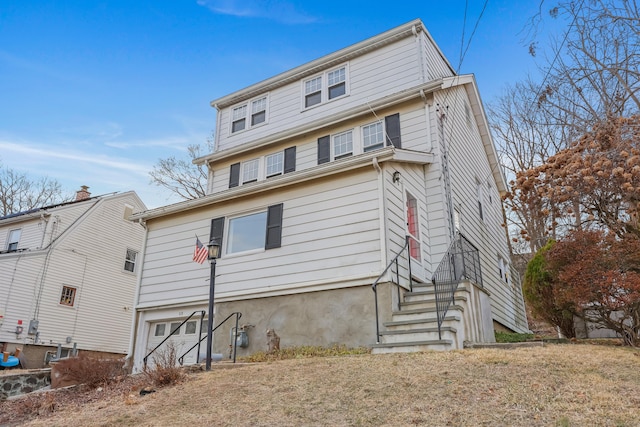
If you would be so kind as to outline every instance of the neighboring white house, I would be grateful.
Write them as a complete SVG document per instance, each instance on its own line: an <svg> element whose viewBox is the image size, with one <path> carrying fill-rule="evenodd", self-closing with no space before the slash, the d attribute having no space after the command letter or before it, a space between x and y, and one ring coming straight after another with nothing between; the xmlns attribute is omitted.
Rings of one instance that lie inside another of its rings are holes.
<svg viewBox="0 0 640 427"><path fill-rule="evenodd" d="M465 341L493 341L493 326L515 331L528 330L520 285L512 279L501 201L506 187L473 75L456 75L420 20L416 20L213 101L217 113L214 152L195 161L209 167L208 196L135 214L132 219L146 222L147 237L137 297L135 334L131 345L136 370L141 368L144 356L192 313L197 313L169 339L185 351L205 335L198 322L209 301L209 266L191 261L197 236L203 243L214 237L223 243L215 278L215 325L234 312L242 312L240 326L248 335L248 344L239 355L267 349L265 330L274 329L281 339L280 346L343 344L349 346L372 346L377 351L407 351L426 348L460 348ZM432 279L440 286L459 285L447 314L441 309L441 333L435 323ZM214 332L214 352L227 354L231 339L229 323ZM378 319L372 284L377 281ZM194 350L184 357L188 364L196 361Z"/></svg>
<svg viewBox="0 0 640 427"><path fill-rule="evenodd" d="M74 201L13 214L0 218L0 346L10 351L16 347L21 347L30 367L40 367L46 351L54 351L58 343L67 351L75 346L79 350L126 354L129 341L139 260L144 240L144 227L127 219L132 213L145 210L145 206L135 192L130 192L92 197L84 185L77 193Z"/></svg>

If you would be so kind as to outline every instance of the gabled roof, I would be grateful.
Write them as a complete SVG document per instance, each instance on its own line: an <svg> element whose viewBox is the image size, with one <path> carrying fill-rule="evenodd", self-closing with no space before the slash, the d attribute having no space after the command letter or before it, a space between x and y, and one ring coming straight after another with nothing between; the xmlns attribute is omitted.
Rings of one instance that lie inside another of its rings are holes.
<svg viewBox="0 0 640 427"><path fill-rule="evenodd" d="M435 42L420 19L416 19L407 23L365 40L279 74L260 82L212 101L211 106L219 110L242 101L259 95L263 93L299 80L341 63L369 52L419 32L424 32L437 50L442 59L449 67L454 75L455 71Z"/></svg>

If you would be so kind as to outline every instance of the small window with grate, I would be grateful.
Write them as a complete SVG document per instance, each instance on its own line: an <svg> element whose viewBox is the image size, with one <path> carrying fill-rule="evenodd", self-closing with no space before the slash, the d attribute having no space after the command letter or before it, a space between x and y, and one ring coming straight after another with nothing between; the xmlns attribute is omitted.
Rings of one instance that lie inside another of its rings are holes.
<svg viewBox="0 0 640 427"><path fill-rule="evenodd" d="M75 299L76 293L76 288L74 287L67 286L63 286L61 295L60 302L61 305L70 306L74 306Z"/></svg>

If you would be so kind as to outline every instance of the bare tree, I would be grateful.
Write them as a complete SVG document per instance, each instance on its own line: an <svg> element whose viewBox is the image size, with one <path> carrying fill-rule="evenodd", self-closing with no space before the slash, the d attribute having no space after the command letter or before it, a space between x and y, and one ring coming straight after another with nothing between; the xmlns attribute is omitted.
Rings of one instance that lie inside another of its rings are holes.
<svg viewBox="0 0 640 427"><path fill-rule="evenodd" d="M188 145L187 150L189 160L178 158L174 156L164 159L159 159L158 162L150 173L152 183L164 187L173 193L185 200L195 199L206 195L206 188L208 175L208 171L206 165L195 165L191 162L202 155L213 151L213 142L210 137L204 145Z"/></svg>
<svg viewBox="0 0 640 427"><path fill-rule="evenodd" d="M564 37L551 49L553 53L544 68L545 82L539 94L538 103L553 116L558 124L572 127L580 134L585 133L598 123L616 117L628 117L640 112L640 12L636 0L584 0L576 2L561 2L551 10L551 16L563 16L569 24Z"/></svg>
<svg viewBox="0 0 640 427"><path fill-rule="evenodd" d="M30 178L25 174L9 168L2 168L0 171L0 216L4 216L70 200L70 196L64 196L61 185L58 181L45 177L34 180Z"/></svg>

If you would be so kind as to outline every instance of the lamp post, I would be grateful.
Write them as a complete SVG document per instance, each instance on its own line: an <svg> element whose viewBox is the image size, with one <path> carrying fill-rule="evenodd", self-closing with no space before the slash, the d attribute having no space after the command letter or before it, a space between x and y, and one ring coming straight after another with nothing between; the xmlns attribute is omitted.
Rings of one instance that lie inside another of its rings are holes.
<svg viewBox="0 0 640 427"><path fill-rule="evenodd" d="M220 243L214 238L207 244L208 250L208 259L211 265L210 276L210 285L209 296L208 315L207 338L206 361L205 368L208 372L211 368L212 352L212 338L213 320L214 306L215 284L215 275L216 261L219 256L220 250Z"/></svg>

